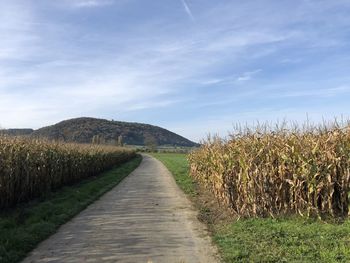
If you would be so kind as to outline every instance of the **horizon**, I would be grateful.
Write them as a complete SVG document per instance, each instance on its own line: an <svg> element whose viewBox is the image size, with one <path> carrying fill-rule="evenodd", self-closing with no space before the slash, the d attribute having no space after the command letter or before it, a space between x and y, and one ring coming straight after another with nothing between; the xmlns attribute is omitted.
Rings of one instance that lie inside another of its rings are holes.
<svg viewBox="0 0 350 263"><path fill-rule="evenodd" d="M86 116L110 120L144 123L159 126L198 143L208 133L224 136L238 123L277 122L284 119L301 123L308 119L315 123L340 117L347 119L349 115L350 77L347 70L350 66L350 27L350 1L340 0L335 2L310 0L286 1L221 1L217 3L210 1L188 0L139 2L135 0L80 0L46 1L2 0L0 14L0 117L0 128L41 128L64 120Z"/></svg>

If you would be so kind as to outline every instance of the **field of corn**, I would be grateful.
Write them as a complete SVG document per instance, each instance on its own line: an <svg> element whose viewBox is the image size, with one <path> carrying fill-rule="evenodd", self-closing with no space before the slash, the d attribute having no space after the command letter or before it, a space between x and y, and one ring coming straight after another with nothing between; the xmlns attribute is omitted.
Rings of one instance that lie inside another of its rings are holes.
<svg viewBox="0 0 350 263"><path fill-rule="evenodd" d="M189 155L191 174L200 184L210 189L221 203L228 207L237 217L259 217L294 214L299 214L303 216L332 217L346 217L349 212L350 162L350 130L334 127L328 129L324 128L304 130L295 129L291 131L284 129L276 131L265 129L249 130L233 135L227 140L216 138L207 140L200 149Z"/></svg>
<svg viewBox="0 0 350 263"><path fill-rule="evenodd" d="M0 136L0 209L13 206L18 203L28 201L60 187L74 183L91 176L95 176L104 171L111 168L116 165L127 161L135 156L134 151L112 146L81 145L75 144L67 144L52 142L46 142L38 140L33 140Z"/></svg>

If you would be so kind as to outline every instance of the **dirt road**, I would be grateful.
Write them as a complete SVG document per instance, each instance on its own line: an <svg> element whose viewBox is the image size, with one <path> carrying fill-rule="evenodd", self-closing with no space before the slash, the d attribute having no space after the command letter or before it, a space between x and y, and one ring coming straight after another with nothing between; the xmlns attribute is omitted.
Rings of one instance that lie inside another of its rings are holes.
<svg viewBox="0 0 350 263"><path fill-rule="evenodd" d="M204 227L197 219L191 204L177 186L172 176L162 163L152 157L145 155L140 166L116 187L86 209L69 222L61 227L57 233L42 243L24 261L25 263L32 262L139 262L169 263L176 262L190 263L194 262L207 263L213 263L217 262L215 255L216 251L211 242Z"/></svg>

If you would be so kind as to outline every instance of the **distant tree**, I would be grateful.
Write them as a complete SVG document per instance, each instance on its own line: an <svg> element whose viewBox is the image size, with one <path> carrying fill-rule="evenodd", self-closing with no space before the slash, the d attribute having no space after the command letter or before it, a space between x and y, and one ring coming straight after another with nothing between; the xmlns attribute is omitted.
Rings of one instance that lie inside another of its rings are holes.
<svg viewBox="0 0 350 263"><path fill-rule="evenodd" d="M153 152L155 152L157 148L157 141L155 137L149 134L148 134L146 135L145 136L144 143L146 147L147 150Z"/></svg>
<svg viewBox="0 0 350 263"><path fill-rule="evenodd" d="M94 135L92 139L92 144L105 144L105 142L106 142L104 137L100 135Z"/></svg>
<svg viewBox="0 0 350 263"><path fill-rule="evenodd" d="M69 141L70 134L68 130L63 130L62 134L61 135L61 141L62 139L64 143L65 142Z"/></svg>
<svg viewBox="0 0 350 263"><path fill-rule="evenodd" d="M123 139L122 135L119 135L117 138L116 144L118 145L116 146L123 146Z"/></svg>
<svg viewBox="0 0 350 263"><path fill-rule="evenodd" d="M94 135L92 138L92 144L99 144L99 136L98 135Z"/></svg>

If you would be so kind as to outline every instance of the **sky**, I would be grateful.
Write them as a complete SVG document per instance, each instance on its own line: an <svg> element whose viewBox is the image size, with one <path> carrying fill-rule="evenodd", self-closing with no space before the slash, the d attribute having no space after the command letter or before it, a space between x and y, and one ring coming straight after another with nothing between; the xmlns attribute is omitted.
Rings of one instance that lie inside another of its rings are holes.
<svg viewBox="0 0 350 263"><path fill-rule="evenodd" d="M153 124L169 129L195 141L199 141L210 133L225 136L236 123L252 125L258 122L287 120L302 122L307 118L315 122L341 117L348 118L350 109L350 0L249 0L245 1L231 0L86 0L0 0L0 126L4 128L39 128L65 119L83 116Z"/></svg>

